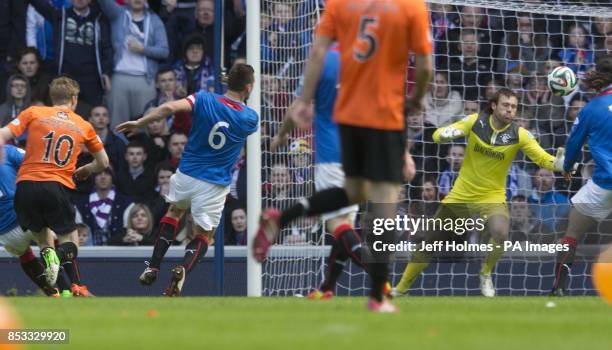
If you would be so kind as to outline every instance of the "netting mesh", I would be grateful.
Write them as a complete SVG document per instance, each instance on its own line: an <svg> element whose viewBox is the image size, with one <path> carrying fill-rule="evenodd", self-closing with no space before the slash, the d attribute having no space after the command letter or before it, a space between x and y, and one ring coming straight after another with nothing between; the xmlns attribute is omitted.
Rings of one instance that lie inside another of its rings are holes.
<svg viewBox="0 0 612 350"><path fill-rule="evenodd" d="M457 176L466 148L461 142L441 146L432 142L433 130L484 109L488 100L503 85L519 93L520 106L516 122L534 135L544 149L552 153L555 148L563 146L577 114L594 94L581 84L574 94L563 97L553 96L546 86L546 75L558 65L567 65L582 79L593 67L598 57L612 52L612 4L608 1L538 1L428 0L434 41L435 75L427 95L424 114L408 116L408 134L417 168L417 176L413 182L405 185L397 213L413 216L429 215L435 212L440 200L449 192ZM292 100L306 61L320 7L319 0L278 1L262 0L262 98L263 206L284 209L298 199L313 194L313 165L312 134L308 132L293 133L288 146L271 152L269 139L278 132L285 110ZM570 206L569 200L591 176L594 164L586 147L578 174L569 184L547 170L540 169L522 154L518 155L507 178L507 195L511 217L510 240L553 244L564 234ZM318 286L324 275L328 239L316 219L306 219L297 222L282 234L280 245L268 260L263 269L264 295L284 295L303 294ZM549 291L553 276L554 255L512 255L504 258L497 266L494 279L499 294L539 294ZM432 263L413 287L413 293L429 295L461 295L478 293L478 274L482 257L466 255L464 262ZM347 265L345 276L338 282L339 294L365 294L368 288L367 277L359 267ZM575 295L592 293L588 263L578 262L572 271L572 288ZM604 221L587 236L583 244L605 244L612 241L611 221ZM397 263L392 270L393 283L397 282L405 263ZM466 236L469 242L482 242L485 238L475 234ZM413 71L408 69L406 91L410 94Z"/></svg>

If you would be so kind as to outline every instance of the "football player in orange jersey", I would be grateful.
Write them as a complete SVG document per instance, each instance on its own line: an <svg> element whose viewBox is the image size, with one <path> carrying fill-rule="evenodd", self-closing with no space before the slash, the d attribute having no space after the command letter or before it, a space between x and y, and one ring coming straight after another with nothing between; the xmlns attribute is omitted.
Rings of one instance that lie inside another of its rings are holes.
<svg viewBox="0 0 612 350"><path fill-rule="evenodd" d="M75 188L73 176L78 180L84 180L92 174L108 167L109 161L103 145L91 125L74 112L78 102L79 84L68 77L58 77L51 82L49 92L53 107L37 106L31 107L20 113L18 117L0 130L0 145L27 132L26 154L17 176L17 186L14 203L18 221L21 227L32 231L41 249L41 256L45 262L48 282L54 286L61 263L71 265L78 252L78 239L75 221L75 210L69 198L69 191ZM76 169L77 157L83 143L94 158L93 162ZM51 230L57 234L59 243L55 250ZM78 278L78 273L71 267L65 270ZM89 294L84 291L75 294Z"/></svg>
<svg viewBox="0 0 612 350"><path fill-rule="evenodd" d="M397 198L402 180L410 180L415 174L414 162L405 148L404 94L405 88L405 74L410 53L416 54L415 88L409 104L411 112L422 110L422 102L432 71L432 45L429 30L429 17L424 0L329 0L326 6L304 74L304 88L288 113L299 126L306 129L311 126L314 113L312 104L326 53L335 40L340 44L340 86L333 116L339 126L342 154L342 163L346 177L344 188L339 187L326 189L282 212L270 209L263 212L254 246L254 256L260 261L264 260L271 244L275 242L281 229L300 216L314 216L353 204L374 203L366 220L368 226L376 218L389 218L395 216ZM397 308L383 298L383 291L388 275L388 254L370 255L369 273L373 283L367 308L375 312L396 312ZM365 237L369 247L376 241L390 242L394 232L386 232L379 236Z"/></svg>

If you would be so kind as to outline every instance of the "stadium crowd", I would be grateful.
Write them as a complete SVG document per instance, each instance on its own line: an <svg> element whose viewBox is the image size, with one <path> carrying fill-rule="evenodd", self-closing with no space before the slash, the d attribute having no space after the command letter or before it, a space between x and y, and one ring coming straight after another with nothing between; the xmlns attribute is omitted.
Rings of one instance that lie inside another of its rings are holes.
<svg viewBox="0 0 612 350"><path fill-rule="evenodd" d="M145 111L166 101L180 99L201 89L212 91L216 80L222 79L213 71L215 1L209 0L5 0L0 11L0 57L0 99L0 125L6 125L28 106L48 104L48 84L53 77L64 74L77 80L82 88L77 113L89 120L104 143L112 167L79 184L74 195L81 245L150 245L158 222L168 208L162 196L168 192L169 180L180 160L191 126L190 115L178 114L150 125L141 133L129 138L112 131L117 124L140 117ZM432 134L439 127L484 110L490 97L502 86L510 87L521 95L521 106L516 122L531 132L549 153L563 145L580 109L593 94L580 85L576 92L566 97L553 96L547 86L546 74L561 64L572 68L580 79L588 72L602 53L612 53L612 19L517 13L477 7L430 4L436 70L422 113L407 115L407 141L417 166L417 177L403 190L400 211L409 215L433 215L439 201L449 192L461 166L465 148L462 141L443 146L433 143ZM288 145L272 153L269 145L297 88L317 18L315 0L296 5L291 2L264 3L261 19L262 99L262 168L264 207L286 208L296 199L313 193L313 154L311 133L295 132ZM510 204L512 239L551 243L562 233L569 210L569 197L591 176L590 155L585 151L582 168L569 185L546 169L540 169L519 153L507 179L507 198ZM246 245L246 156L235 164L225 211L225 244ZM226 0L224 12L224 68L244 59L246 47L246 0ZM316 220L302 220L284 238L284 243L306 243L318 238ZM192 221L186 216L176 241L185 245L192 236ZM89 161L87 153L82 155L81 163ZM411 90L409 67L407 93ZM13 141L22 146L24 138Z"/></svg>

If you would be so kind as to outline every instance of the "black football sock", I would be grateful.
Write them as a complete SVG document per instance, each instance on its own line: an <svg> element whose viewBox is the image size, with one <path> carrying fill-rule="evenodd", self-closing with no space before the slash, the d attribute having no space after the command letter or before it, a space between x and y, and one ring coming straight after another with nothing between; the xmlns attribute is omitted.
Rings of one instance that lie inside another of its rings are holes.
<svg viewBox="0 0 612 350"><path fill-rule="evenodd" d="M285 227L292 221L303 216L314 216L333 211L350 205L348 196L345 190L339 186L335 188L330 188L316 193L310 198L302 200L293 206L282 212L280 219L280 223L281 229Z"/></svg>
<svg viewBox="0 0 612 350"><path fill-rule="evenodd" d="M74 284L81 285L80 276L76 259L73 260L64 262L61 264L65 271L71 283Z"/></svg>
<svg viewBox="0 0 612 350"><path fill-rule="evenodd" d="M65 242L56 247L56 252L58 257L61 263L68 262L66 261L71 261L77 257L78 253L78 248L75 243L71 242Z"/></svg>
<svg viewBox="0 0 612 350"><path fill-rule="evenodd" d="M370 297L375 299L379 302L383 300L383 296L384 286L386 284L388 275L388 263L370 263L368 269L369 274L371 278L371 286Z"/></svg>
<svg viewBox="0 0 612 350"><path fill-rule="evenodd" d="M176 236L178 227L178 220L165 216L160 220L157 238L155 242L153 252L149 267L159 269L162 261L168 249L173 242Z"/></svg>
<svg viewBox="0 0 612 350"><path fill-rule="evenodd" d="M185 252L182 265L185 268L186 272L190 272L204 255L206 254L209 244L208 239L205 235L197 235L185 248Z"/></svg>
<svg viewBox="0 0 612 350"><path fill-rule="evenodd" d="M66 276L64 268L60 266L60 269L56 283L57 283L57 287L61 290L59 291L67 290L71 291L71 286L69 280Z"/></svg>
<svg viewBox="0 0 612 350"><path fill-rule="evenodd" d="M320 290L324 292L327 291L334 291L336 286L337 281L339 277L343 271L348 257L342 251L342 244L338 239L334 238L334 240L328 261L328 263L325 280L323 282L320 287Z"/></svg>
<svg viewBox="0 0 612 350"><path fill-rule="evenodd" d="M44 268L42 264L35 256L32 252L30 248L23 254L23 255L19 257L21 266L26 274L46 295L50 295L55 293L55 289L49 285L46 279Z"/></svg>
<svg viewBox="0 0 612 350"><path fill-rule="evenodd" d="M575 238L569 236L565 236L560 239L560 244L567 244L570 250L566 251L558 251L557 256L555 267L555 279L553 283L553 290L560 289L566 290L568 285L569 279L569 273L574 260L576 254L577 242Z"/></svg>

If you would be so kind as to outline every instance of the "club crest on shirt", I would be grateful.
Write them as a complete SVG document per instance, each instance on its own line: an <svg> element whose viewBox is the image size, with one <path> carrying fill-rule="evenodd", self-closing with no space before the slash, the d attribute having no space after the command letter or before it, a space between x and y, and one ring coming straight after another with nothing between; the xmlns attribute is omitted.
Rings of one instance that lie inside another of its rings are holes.
<svg viewBox="0 0 612 350"><path fill-rule="evenodd" d="M56 117L63 120L69 120L69 118L68 114L62 111L60 111L56 113Z"/></svg>
<svg viewBox="0 0 612 350"><path fill-rule="evenodd" d="M508 143L510 139L510 135L508 134L503 134L500 136L502 143L506 144Z"/></svg>

